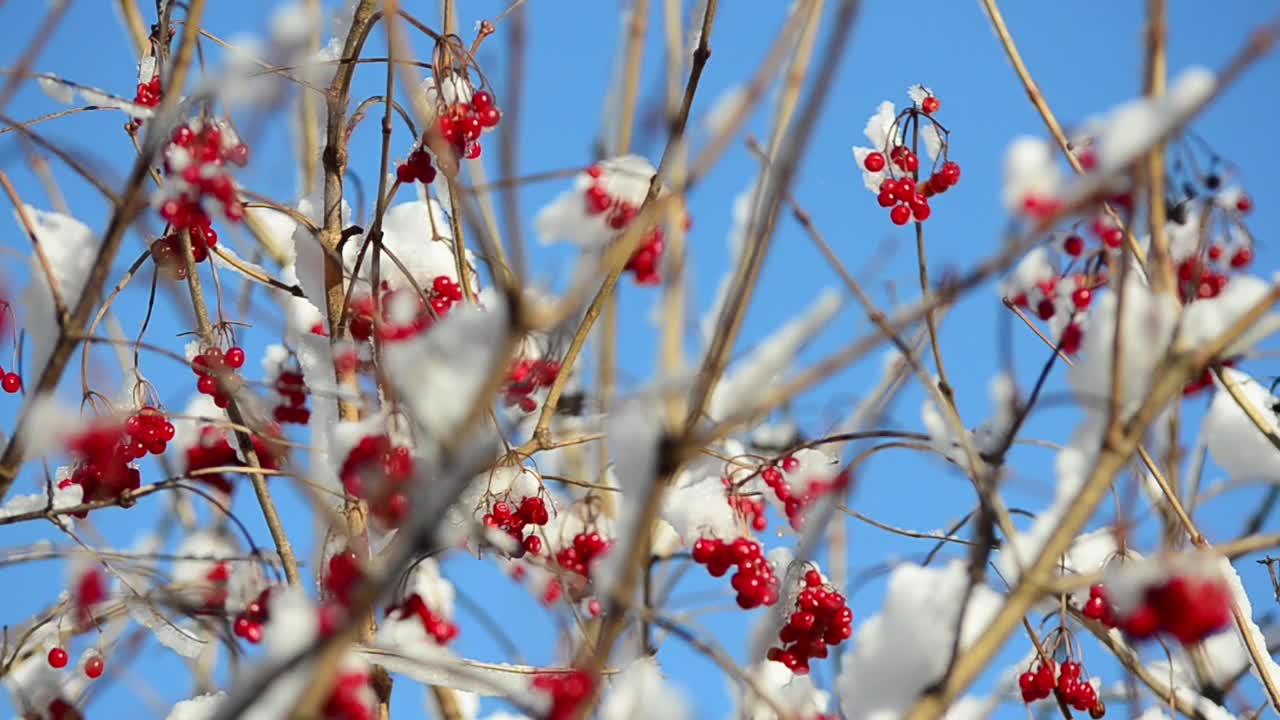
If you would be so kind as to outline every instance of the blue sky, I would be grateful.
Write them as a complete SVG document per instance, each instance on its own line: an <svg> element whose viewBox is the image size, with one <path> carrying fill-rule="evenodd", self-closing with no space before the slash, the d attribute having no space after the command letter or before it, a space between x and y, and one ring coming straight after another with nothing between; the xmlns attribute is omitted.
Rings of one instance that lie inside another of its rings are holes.
<svg viewBox="0 0 1280 720"><path fill-rule="evenodd" d="M1015 135L1045 133L976 1L923 0L913 3L867 2L793 190L850 269L872 268L865 282L882 304L916 297L915 258L910 232L893 227L863 185L848 148L861 143L864 121L884 98L903 105L909 84L927 83L944 102L940 117L952 131L952 157L963 165L962 184L936 201L927 229L932 274L965 269L997 248L1008 221L999 197L1003 150ZM607 0L528 0L529 39L519 164L522 173L558 169L589 162L616 53L619 2ZM1141 86L1141 4L1086 1L1071 3L1007 2L1007 21L1043 91L1062 121L1071 126L1134 95ZM1249 225L1259 242L1256 269L1267 275L1280 259L1271 238L1280 218L1275 206L1280 149L1267 132L1278 108L1274 93L1280 55L1260 61L1194 125L1222 156L1235 163L1256 203ZM882 454L865 471L852 505L887 523L919 529L942 527L972 507L972 493L963 477L928 459L902 452ZM32 68L130 96L135 76L133 51L110 2L79 0ZM788 2L722 1L690 127L695 148L708 138L700 120L719 94L747 79L764 54ZM750 347L814 299L820 288L840 284L796 224L782 219L738 347ZM955 307L941 329L945 357L964 417L973 425L988 415L987 383L1000 365L999 329L1006 321L993 288L986 287ZM691 289L699 314L707 307L728 261L726 241L733 201L756 171L751 156L739 141L691 195ZM1268 14L1268 3L1173 3L1170 8L1169 66L1173 73L1196 63L1219 69ZM445 567L461 588L497 618L532 663L552 661L555 620L527 602L488 566L460 558ZM130 669L135 681L116 683L89 707L92 718L139 717L137 683L148 683L164 707L189 691L172 655L151 644ZM112 177L124 177L132 152L116 112L89 113L40 126L50 138L86 153ZM878 353L793 404L794 417L810 432L819 433L875 383L881 361ZM657 293L626 284L621 293L621 378L633 385L649 375L655 347L647 317ZM241 178L247 186L289 202L297 194L285 123L272 121L254 141L254 159ZM60 562L4 567L4 586L24 590L0 594L0 621L14 623L53 598L65 581ZM670 675L683 681L700 717L718 718L728 712L725 684L707 661L671 641L661 657ZM1052 498L1052 455L1041 448L1014 452L1008 502L1035 510ZM850 578L890 559L918 557L931 546L850 524ZM1208 504L1197 518L1212 541L1233 538L1262 493L1256 488L1230 492ZM168 505L154 497L129 511L109 510L94 516L97 529L115 546L128 546ZM205 25L224 39L261 30L268 15L257 3L211 2ZM0 6L0 24L14 30L0 52L0 66L13 66L46 4L18 1ZM10 133L0 137L0 164L29 204L49 208L50 200L24 161L23 148ZM697 623L740 658L745 651L743 612L721 610L728 595L708 602ZM651 17L642 84L641 111L660 107L663 78L661 19ZM54 173L74 214L97 229L104 224L105 205L92 189L55 164ZM870 329L859 313L848 311L796 360L803 366ZM1047 404L1026 425L1026 436L1064 442L1078 416L1061 402ZM191 373L157 357L144 368L174 409L186 405ZM1015 322L1012 334L1019 383L1029 387L1046 355L1040 341ZM371 119L355 134L351 168L372 188L377 176L377 128ZM489 661L510 659L463 608L460 652ZM4 238L4 279L15 290L25 285L26 240L13 224ZM501 32L478 55L501 104L509 94ZM30 84L2 111L25 120L60 108ZM530 245L536 278L561 278L569 271L570 252ZM532 238L531 214L567 185L553 181L524 187L525 238ZM920 390L911 388L893 406L890 425L919 430ZM1264 569L1247 560L1238 564L1259 614L1270 610ZM0 547L17 546L43 537L65 544L48 526L0 527ZM876 611L884 584L874 581L850 589L857 623ZM656 162L664 140L659 124L638 129L634 150ZM462 28L502 10L503 2L476 0L460 4ZM422 691L400 681L392 709L401 716L417 716ZM357 72L354 98L381 93L382 71L366 66ZM297 498L286 492L281 504L287 523L306 536L310 525ZM236 510L257 538L268 540L252 498L243 492ZM176 347L177 317L163 312L147 337ZM143 246L136 234L126 241L112 284ZM0 427L10 427L20 400L0 396ZM753 117L747 131L763 137L770 130L767 112ZM689 596L724 586L691 580L677 594ZM122 300L135 309L146 297L140 283ZM270 331L247 333L245 346L261 348ZM1103 663L1090 669L1105 680L1116 679L1115 668ZM33 492L37 475L28 471L15 492ZM1011 642L1005 661L1025 652L1025 638ZM1279 374L1265 360L1248 366L1259 375ZM1050 397L1066 388L1059 371L1050 382ZM424 18L436 12L433 2L412 7ZM121 317L129 331L139 322L135 310ZM1203 400L1189 402L1191 426ZM1001 711L1018 718L1023 710L1012 704ZM829 666L815 673L829 683Z"/></svg>

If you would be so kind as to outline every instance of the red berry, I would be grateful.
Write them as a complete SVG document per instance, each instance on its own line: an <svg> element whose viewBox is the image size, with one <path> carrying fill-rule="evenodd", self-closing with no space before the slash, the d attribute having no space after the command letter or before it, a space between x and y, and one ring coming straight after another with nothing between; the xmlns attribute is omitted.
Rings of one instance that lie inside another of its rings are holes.
<svg viewBox="0 0 1280 720"><path fill-rule="evenodd" d="M541 538L536 535L530 535L525 537L522 544L526 552L535 555L541 554L543 544Z"/></svg>
<svg viewBox="0 0 1280 720"><path fill-rule="evenodd" d="M949 185L953 186L958 184L961 174L961 168L959 164L953 161L947 161L941 166L940 171L941 176L946 180Z"/></svg>
<svg viewBox="0 0 1280 720"><path fill-rule="evenodd" d="M1084 247L1084 240L1078 235L1072 234L1064 240L1063 248L1065 253L1073 257L1078 257L1083 253Z"/></svg>
<svg viewBox="0 0 1280 720"><path fill-rule="evenodd" d="M1253 204L1251 198L1247 195L1242 194L1238 199L1236 203L1236 208L1238 211L1243 213L1248 212L1252 209Z"/></svg>
<svg viewBox="0 0 1280 720"><path fill-rule="evenodd" d="M0 382L0 384L5 392L12 394L19 392L22 384L20 376L12 372L4 374L3 378Z"/></svg>
<svg viewBox="0 0 1280 720"><path fill-rule="evenodd" d="M60 647L55 647L49 651L47 658L48 662L51 667L59 669L65 667L68 663L69 657L67 651Z"/></svg>
<svg viewBox="0 0 1280 720"><path fill-rule="evenodd" d="M482 111L493 106L494 102L492 97L488 92L482 91L477 91L472 95L471 102L471 106L477 111Z"/></svg>
<svg viewBox="0 0 1280 720"><path fill-rule="evenodd" d="M238 369L243 366L246 358L245 351L236 345L227 350L224 357L227 365L234 369Z"/></svg>
<svg viewBox="0 0 1280 720"><path fill-rule="evenodd" d="M1245 246L1238 249L1231 257L1229 262L1231 267L1238 269L1248 266L1253 261L1253 250L1249 247ZM8 387L6 383L5 389L8 391ZM5 379L7 384L8 376Z"/></svg>
<svg viewBox="0 0 1280 720"><path fill-rule="evenodd" d="M1072 299L1075 306L1079 309L1083 309L1089 306L1092 296L1090 288L1081 287L1072 292Z"/></svg>
<svg viewBox="0 0 1280 720"><path fill-rule="evenodd" d="M478 122L484 128L492 128L497 126L501 120L501 112L495 107L489 107L479 112Z"/></svg>
<svg viewBox="0 0 1280 720"><path fill-rule="evenodd" d="M414 168L407 163L403 163L398 165L396 169L396 179L403 184L409 184L414 182L417 178L417 174Z"/></svg>
<svg viewBox="0 0 1280 720"><path fill-rule="evenodd" d="M104 662L100 656L95 655L87 661L84 669L86 676L92 679L96 679L102 675L104 670Z"/></svg>
<svg viewBox="0 0 1280 720"><path fill-rule="evenodd" d="M898 204L890 211L890 220L896 225L904 225L910 220L912 213L911 209L905 204Z"/></svg>
<svg viewBox="0 0 1280 720"><path fill-rule="evenodd" d="M921 108L925 114L931 114L940 109L940 101L935 97L929 96L924 98L921 104Z"/></svg>
<svg viewBox="0 0 1280 720"><path fill-rule="evenodd" d="M931 213L931 209L926 200L921 197L919 202L913 201L910 205L912 213L916 221L922 222L928 218Z"/></svg>
<svg viewBox="0 0 1280 720"><path fill-rule="evenodd" d="M886 162L884 155L878 152L872 152L865 157L863 164L865 169L870 172L878 172L884 169Z"/></svg>

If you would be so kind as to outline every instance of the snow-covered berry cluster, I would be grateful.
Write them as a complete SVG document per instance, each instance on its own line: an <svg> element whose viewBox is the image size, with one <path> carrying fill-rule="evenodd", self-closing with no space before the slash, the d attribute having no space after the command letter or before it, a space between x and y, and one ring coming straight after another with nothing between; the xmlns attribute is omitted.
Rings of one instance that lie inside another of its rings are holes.
<svg viewBox="0 0 1280 720"><path fill-rule="evenodd" d="M426 81L428 102L433 104L437 117L437 126L441 135L459 157L475 159L481 156L482 148L479 140L482 134L496 128L500 122L502 115L491 92L484 88L476 89L467 69L450 69L439 72L437 76Z"/></svg>
<svg viewBox="0 0 1280 720"><path fill-rule="evenodd" d="M943 193L958 184L961 174L960 164L949 160L949 133L933 116L941 107L940 101L925 87L916 84L907 90L913 104L896 113L893 102L884 101L868 122L864 132L872 147L854 147L854 155L863 171L864 185L877 195L878 204L889 211L890 220L896 225L904 225L913 220L923 222L931 216L930 198ZM923 178L918 150L920 141L924 142L933 166Z"/></svg>
<svg viewBox="0 0 1280 720"><path fill-rule="evenodd" d="M832 475L829 458L817 450L802 449L760 469L759 478L773 493L783 510L792 528L800 529L803 523L805 510L817 499L844 486L849 478L845 471Z"/></svg>
<svg viewBox="0 0 1280 720"><path fill-rule="evenodd" d="M519 542L527 553L537 555L541 553L543 546L542 538L535 534L524 535L525 530L531 526L544 526L548 523L550 516L544 500L536 496L526 496L519 500L518 504L513 507L512 503L506 500L495 501L488 512L483 515L482 521L485 526L500 530Z"/></svg>
<svg viewBox="0 0 1280 720"><path fill-rule="evenodd" d="M432 326L437 319L443 316L463 299L462 287L449 276L440 275L433 279L430 286L424 289L426 298L409 288L392 289L384 281L381 302L381 325L375 323L376 308L372 296L368 295L353 298L350 306L351 316L350 331L355 340L366 341L373 337L376 330L382 340L402 340L417 336Z"/></svg>
<svg viewBox="0 0 1280 720"><path fill-rule="evenodd" d="M238 222L244 217L244 208L237 196L235 183L227 169L227 165L244 166L248 163L248 148L228 124L204 118L196 118L176 127L164 152L165 182L158 192L157 200L159 215L176 232L198 227L207 228L211 223L212 212L217 211L230 222Z"/></svg>
<svg viewBox="0 0 1280 720"><path fill-rule="evenodd" d="M726 498L729 505L736 514L751 526L753 531L762 532L768 528L768 520L763 499L736 492L733 480L726 476L721 479L726 491Z"/></svg>
<svg viewBox="0 0 1280 720"><path fill-rule="evenodd" d="M548 698L548 706L543 717L547 720L569 720L574 717L579 705L591 695L594 685L590 674L582 670L575 669L564 673L543 673L536 675L532 682L533 689Z"/></svg>
<svg viewBox="0 0 1280 720"><path fill-rule="evenodd" d="M609 183L605 182L606 169L597 163L588 168L586 172L591 181L582 192L585 211L588 216L601 216L609 228L618 232L625 230L639 213L639 206L620 196L611 193ZM655 226L645 232L640 245L627 261L624 269L632 274L637 283L643 285L655 285L661 282L659 263L665 244L665 234L661 226ZM686 213L685 220L686 229L691 228L691 220Z"/></svg>
<svg viewBox="0 0 1280 720"><path fill-rule="evenodd" d="M134 454L135 444L126 430L125 424L113 418L101 418L67 439L66 445L75 460L71 475L59 483L59 489L74 484L82 487L84 501L102 500L119 497L124 491L140 488L141 478L139 470L131 464L136 458Z"/></svg>
<svg viewBox="0 0 1280 720"><path fill-rule="evenodd" d="M348 453L340 469L340 477L343 487L349 495L369 501L371 513L390 527L398 527L408 513L409 503L405 486L413 474L414 462L408 446L394 446L387 434L363 436Z"/></svg>
<svg viewBox="0 0 1280 720"><path fill-rule="evenodd" d="M1136 604L1121 610L1108 600L1106 587L1100 584L1090 587L1090 597L1082 609L1082 614L1109 627L1117 627L1136 640L1145 640L1162 633L1172 636L1184 645L1193 645L1228 626L1231 621L1231 599L1230 592L1220 578L1187 574L1160 579L1139 590Z"/></svg>
<svg viewBox="0 0 1280 720"><path fill-rule="evenodd" d="M405 598L404 602L388 611L388 615L394 614L400 619L415 617L420 621L424 631L435 640L438 645L445 646L458 636L458 629L455 623L436 614L427 604L420 594L414 593Z"/></svg>

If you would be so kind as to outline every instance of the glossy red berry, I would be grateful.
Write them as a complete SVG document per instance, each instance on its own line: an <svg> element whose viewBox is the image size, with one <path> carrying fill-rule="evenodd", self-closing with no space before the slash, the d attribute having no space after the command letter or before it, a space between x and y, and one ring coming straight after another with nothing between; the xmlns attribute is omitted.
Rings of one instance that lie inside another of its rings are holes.
<svg viewBox="0 0 1280 720"><path fill-rule="evenodd" d="M925 114L930 114L937 112L940 108L940 102L936 97L928 96L923 99L921 103L921 108Z"/></svg>
<svg viewBox="0 0 1280 720"><path fill-rule="evenodd" d="M1069 236L1064 240L1063 249L1066 254L1075 257L1079 257L1083 252L1085 245L1083 238L1074 234Z"/></svg>
<svg viewBox="0 0 1280 720"><path fill-rule="evenodd" d="M246 355L244 350L236 345L227 350L224 356L227 365L234 369L238 369L243 366L246 359Z"/></svg>
<svg viewBox="0 0 1280 720"><path fill-rule="evenodd" d="M902 204L898 204L890 212L890 218L893 223L900 226L905 224L910 221L912 213L911 209L908 205Z"/></svg>
<svg viewBox="0 0 1280 720"><path fill-rule="evenodd" d="M1249 265L1253 259L1253 252L1250 247L1246 246L1240 248L1233 253L1230 259L1229 263L1232 268L1240 269ZM8 392L7 384L5 388ZM8 377L6 375L6 383Z"/></svg>
<svg viewBox="0 0 1280 720"><path fill-rule="evenodd" d="M865 157L863 164L865 169L870 172L878 172L884 169L886 162L884 155L879 152L872 152Z"/></svg>
<svg viewBox="0 0 1280 720"><path fill-rule="evenodd" d="M9 372L4 374L0 384L5 392L11 394L15 394L21 390L22 385L20 376L13 372Z"/></svg>
<svg viewBox="0 0 1280 720"><path fill-rule="evenodd" d="M1080 309L1084 309L1088 307L1092 298L1092 294L1090 288L1082 287L1073 291L1072 296L1072 301L1076 308Z"/></svg>
<svg viewBox="0 0 1280 720"><path fill-rule="evenodd" d="M95 679L101 676L104 670L104 660L99 656L95 655L86 662L84 670L87 677Z"/></svg>
<svg viewBox="0 0 1280 720"><path fill-rule="evenodd" d="M48 663L52 668L60 669L64 667L68 664L69 658L68 654L64 648L56 647L49 651L47 658Z"/></svg>

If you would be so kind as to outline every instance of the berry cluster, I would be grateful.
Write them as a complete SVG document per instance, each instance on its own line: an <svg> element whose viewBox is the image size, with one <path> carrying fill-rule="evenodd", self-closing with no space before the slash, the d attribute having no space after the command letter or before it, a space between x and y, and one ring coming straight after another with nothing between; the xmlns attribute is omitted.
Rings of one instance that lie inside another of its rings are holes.
<svg viewBox="0 0 1280 720"><path fill-rule="evenodd" d="M425 632L435 640L442 647L458 636L458 628L454 623L434 613L419 594L413 593L407 597L402 604L388 610L388 615L395 613L401 619L417 615Z"/></svg>
<svg viewBox="0 0 1280 720"><path fill-rule="evenodd" d="M293 423L303 425L308 424L312 412L306 407L306 398L307 388L303 374L298 370L282 370L277 376L273 385L279 399L278 403L273 410L273 416L276 421L282 423Z"/></svg>
<svg viewBox="0 0 1280 720"><path fill-rule="evenodd" d="M353 551L345 550L334 554L329 559L327 565L328 570L323 579L323 585L330 598L343 607L348 607L352 599L352 594L364 577L364 572L357 557Z"/></svg>
<svg viewBox="0 0 1280 720"><path fill-rule="evenodd" d="M17 394L22 388L22 381L20 376L14 372L4 372L3 368L0 368L0 387L5 392L9 394Z"/></svg>
<svg viewBox="0 0 1280 720"><path fill-rule="evenodd" d="M733 566L737 568L730 584L737 593L736 602L743 610L776 604L779 596L779 582L769 561L764 557L759 542L739 537L728 543L716 538L700 538L693 544L692 557L696 563L706 565L709 573L714 577L723 577Z"/></svg>
<svg viewBox="0 0 1280 720"><path fill-rule="evenodd" d="M757 532L762 532L767 529L768 523L763 498L740 495L734 492L734 482L728 477L722 477L722 482L727 492L727 501L732 510Z"/></svg>
<svg viewBox="0 0 1280 720"><path fill-rule="evenodd" d="M1246 245L1236 248L1228 254L1227 249L1222 244L1213 244L1207 248L1203 255L1195 255L1183 259L1176 266L1179 296L1184 304L1200 299L1217 298L1229 283L1228 271L1245 269L1253 262L1254 256L1252 248Z"/></svg>
<svg viewBox="0 0 1280 720"><path fill-rule="evenodd" d="M161 81L159 75L155 74L144 83L140 76L135 92L133 103L139 106L150 108L158 106L162 98ZM142 126L143 122L142 118L132 118L125 126L126 131L133 135Z"/></svg>
<svg viewBox="0 0 1280 720"><path fill-rule="evenodd" d="M779 502L783 503L785 513L791 526L799 530L803 522L805 509L818 498L834 490L842 488L848 481L849 476L847 471L841 473L829 481L812 478L806 483L802 492L797 493L786 479L783 473L792 473L800 468L800 461L793 456L787 456L781 460L778 466L770 465L760 471L760 478L774 493Z"/></svg>
<svg viewBox="0 0 1280 720"><path fill-rule="evenodd" d="M189 475L195 471L218 467L237 466L242 464L235 449L231 445L225 430L209 425L201 428L199 440L186 450L186 471ZM252 444L262 467L269 469L278 469L279 448L273 443L259 434L253 434ZM232 492L233 487L229 479L222 473L203 473L192 477L228 495ZM274 433L275 428L266 428L264 432Z"/></svg>
<svg viewBox="0 0 1280 720"><path fill-rule="evenodd" d="M534 393L553 384L561 369L561 362L554 360L539 359L535 360L521 359L514 363L508 371L503 391L504 404L509 407L517 406L525 413L533 412L537 407L537 400L533 397Z"/></svg>
<svg viewBox="0 0 1280 720"><path fill-rule="evenodd" d="M134 104L146 107L154 107L158 106L162 98L161 91L161 83L159 75L154 75L147 83L138 83L136 89Z"/></svg>
<svg viewBox="0 0 1280 720"><path fill-rule="evenodd" d="M1184 645L1194 645L1208 636L1225 628L1231 621L1231 597L1229 591L1219 579L1176 575L1146 589L1140 604L1122 617L1108 601L1104 586L1097 585L1090 587L1090 596L1081 613L1109 627L1117 627L1137 640L1148 639L1160 633L1171 635Z"/></svg>
<svg viewBox="0 0 1280 720"><path fill-rule="evenodd" d="M1036 663L1034 670L1029 670L1019 675L1019 686L1024 704L1047 698L1056 691L1063 701L1075 710L1089 713L1092 718L1102 718L1105 714L1105 704L1099 699L1095 687L1086 679L1082 679L1082 666L1074 661L1065 661L1057 671L1055 680L1055 662L1051 659L1045 659Z"/></svg>
<svg viewBox="0 0 1280 720"><path fill-rule="evenodd" d="M157 409L150 406L144 406L126 419L124 429L130 440L127 452L134 459L140 459L148 453L161 456L166 450L168 442L172 440L175 434L175 426Z"/></svg>
<svg viewBox="0 0 1280 720"><path fill-rule="evenodd" d="M322 709L322 715L325 720L373 720L376 716L370 699L373 694L369 674L362 669L345 669L337 674L333 688Z"/></svg>
<svg viewBox="0 0 1280 720"><path fill-rule="evenodd" d="M639 213L639 208L623 199L612 196L602 181L604 170L600 165L593 165L586 171L592 182L583 191L586 213L590 216L603 216L609 228L618 231L626 229ZM640 245L628 260L623 269L632 273L636 283L643 285L655 285L661 282L659 264L665 243L665 234L661 226L656 226L646 232ZM685 214L685 228L691 227L691 218Z"/></svg>
<svg viewBox="0 0 1280 720"><path fill-rule="evenodd" d="M1034 308L1035 315L1042 320L1049 321L1062 313L1069 322L1063 330L1059 340L1060 349L1064 354L1073 355L1079 351L1083 338L1083 327L1077 320L1077 314L1086 311L1091 304L1095 290L1106 282L1106 273L1100 269L1097 275L1081 273L1049 277L1036 283L1026 291L1018 293L1010 300L1015 307ZM1070 236L1069 241L1079 236Z"/></svg>
<svg viewBox="0 0 1280 720"><path fill-rule="evenodd" d="M97 567L90 567L78 576L74 585L74 600L77 625L81 628L87 628L91 626L94 620L93 611L95 606L107 599L107 585L102 573Z"/></svg>
<svg viewBox="0 0 1280 720"><path fill-rule="evenodd" d="M414 463L408 447L394 446L386 435L371 435L364 437L351 449L341 468L340 476L344 489L352 496L368 500L372 514L391 527L397 527L407 515L409 502L402 488L413 474Z"/></svg>
<svg viewBox="0 0 1280 720"><path fill-rule="evenodd" d="M233 621L233 634L253 644L257 644L261 642L263 635L263 626L270 620L270 609L269 604L271 588L266 588L252 601L245 606L244 610L237 614Z"/></svg>
<svg viewBox="0 0 1280 720"><path fill-rule="evenodd" d="M440 133L458 155L471 159L480 157L482 150L479 138L482 133L496 127L501 119L501 113L495 104L493 96L484 90L473 92L469 102L457 102L449 104L438 110L438 126Z"/></svg>
<svg viewBox="0 0 1280 720"><path fill-rule="evenodd" d="M119 497L124 491L140 488L140 474L137 468L131 466L133 445L126 432L124 424L107 420L98 422L68 440L67 447L76 460L71 476L58 484L60 489L76 483L82 487L84 501L102 500Z"/></svg>
<svg viewBox="0 0 1280 720"><path fill-rule="evenodd" d="M204 205L206 198L219 208L228 221L237 222L243 218L244 208L237 197L235 183L225 169L227 164L243 167L247 164L249 151L232 130L217 123L198 118L175 128L165 152L164 169L169 181L166 185L166 198L160 203L159 214L177 232L198 226L208 228L210 221Z"/></svg>
<svg viewBox="0 0 1280 720"><path fill-rule="evenodd" d="M852 636L853 615L843 595L827 585L817 569L809 569L804 576L804 587L795 598L795 610L778 634L780 645L769 648L766 656L769 660L781 663L796 674L808 674L810 659L825 659L828 655L828 646L837 646Z"/></svg>
<svg viewBox="0 0 1280 720"><path fill-rule="evenodd" d="M175 232L156 240L150 247L151 256L156 265L169 279L177 281L186 279L187 273L181 237ZM211 220L202 212L192 216L187 227L191 244L193 260L198 263L207 259L210 252L217 245L218 235L211 225Z"/></svg>
<svg viewBox="0 0 1280 720"><path fill-rule="evenodd" d="M378 329L380 340L401 340L416 336L430 327L436 319L446 314L455 304L463 299L461 286L449 277L442 275L434 278L430 287L425 290L427 299L408 289L389 290L384 282L381 303L381 323ZM350 332L356 340L365 341L373 337L377 325L375 321L375 303L371 296L365 295L352 300Z"/></svg>
<svg viewBox="0 0 1280 720"><path fill-rule="evenodd" d="M591 566L612 548L613 540L607 540L597 532L587 532L583 531L574 536L572 543L559 550L555 556L556 563L562 568L585 578L589 576Z"/></svg>
<svg viewBox="0 0 1280 720"><path fill-rule="evenodd" d="M593 688L592 678L587 672L575 669L568 672L540 674L536 675L532 683L534 689L550 696L550 703L544 715L544 720L569 720L574 717L579 705L591 695Z"/></svg>
<svg viewBox="0 0 1280 720"><path fill-rule="evenodd" d="M432 163L430 155L424 147L418 147L412 151L404 162L397 165L396 170L396 179L403 184L410 184L416 181L429 185L436 178L437 172Z"/></svg>
<svg viewBox="0 0 1280 720"><path fill-rule="evenodd" d="M198 376L197 389L200 393L211 396L218 408L225 408L229 404L230 396L241 388L243 381L236 371L243 366L246 358L244 350L237 346L232 346L224 352L220 348L210 347L192 359L191 366L194 373Z"/></svg>
<svg viewBox="0 0 1280 720"><path fill-rule="evenodd" d="M545 526L549 520L549 513L544 500L539 497L531 496L522 498L518 507L513 511L511 503L504 500L495 502L488 513L484 514L482 521L485 526L499 529L521 543L526 552L535 555L541 554L543 544L541 538L535 534L523 535L526 526Z"/></svg>
<svg viewBox="0 0 1280 720"><path fill-rule="evenodd" d="M217 562L204 577L207 583L202 611L208 613L217 613L224 607L229 595L227 587L230 577L230 568L226 562Z"/></svg>
<svg viewBox="0 0 1280 720"><path fill-rule="evenodd" d="M931 216L930 198L943 193L958 184L961 173L960 165L947 157L949 146L946 129L932 117L941 107L940 101L920 85L909 90L913 103L888 121L893 108L891 103L884 103L868 124L868 137L872 142L873 148L855 148L866 177L867 187L876 192L879 206L888 209L891 222L900 226L912 221L923 222ZM927 178L921 179L921 161L913 143L924 133L932 155L942 160L929 173ZM911 147L905 144L905 137L913 138Z"/></svg>
<svg viewBox="0 0 1280 720"><path fill-rule="evenodd" d="M893 146L890 155L894 165L909 173L898 179L890 178L883 182L876 198L881 207L890 208L890 220L897 225L904 225L913 218L919 223L931 217L930 197L944 192L958 183L960 176L960 165L953 161L947 161L922 184L915 179L919 162L917 156L903 145ZM886 167L885 155L874 151L864 159L864 167L871 172L878 172Z"/></svg>
<svg viewBox="0 0 1280 720"><path fill-rule="evenodd" d="M95 679L101 676L105 669L105 664L100 655L95 654L87 659L83 668L85 675L90 679ZM46 659L50 667L57 669L65 668L69 662L69 654L63 647L54 647L48 653ZM50 709L51 715L54 712L51 705ZM61 702L55 699L54 703Z"/></svg>

